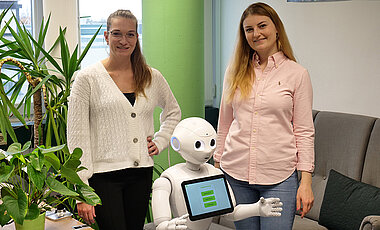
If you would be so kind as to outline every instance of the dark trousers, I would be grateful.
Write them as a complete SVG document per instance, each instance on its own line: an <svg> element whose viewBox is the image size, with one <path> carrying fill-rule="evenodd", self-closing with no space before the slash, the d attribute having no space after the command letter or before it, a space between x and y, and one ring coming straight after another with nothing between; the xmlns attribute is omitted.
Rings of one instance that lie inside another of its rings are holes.
<svg viewBox="0 0 380 230"><path fill-rule="evenodd" d="M131 168L115 171L103 173L95 173L89 180L89 184L101 198L102 204L95 207L96 220L100 229L103 230L142 230L145 220L151 191L153 167L149 167L147 168Z"/></svg>

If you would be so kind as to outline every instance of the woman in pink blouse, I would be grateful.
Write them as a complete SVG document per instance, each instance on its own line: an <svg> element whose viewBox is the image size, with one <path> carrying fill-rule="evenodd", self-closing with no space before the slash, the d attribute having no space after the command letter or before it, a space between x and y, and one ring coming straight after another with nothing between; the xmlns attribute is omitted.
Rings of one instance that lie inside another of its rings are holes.
<svg viewBox="0 0 380 230"><path fill-rule="evenodd" d="M214 155L215 165L223 170L233 189L238 204L243 203L253 203L258 201L260 197L279 197L284 204L281 218L255 217L235 222L236 229L272 229L291 230L296 210L303 216L312 208L314 198L311 186L311 174L314 169L314 129L312 115L312 87L308 71L296 62L282 22L276 12L269 5L262 3L256 3L249 6L243 13L240 21L238 39L233 58L225 74L224 86L219 115L217 147ZM298 170L302 175L299 183L297 176Z"/></svg>

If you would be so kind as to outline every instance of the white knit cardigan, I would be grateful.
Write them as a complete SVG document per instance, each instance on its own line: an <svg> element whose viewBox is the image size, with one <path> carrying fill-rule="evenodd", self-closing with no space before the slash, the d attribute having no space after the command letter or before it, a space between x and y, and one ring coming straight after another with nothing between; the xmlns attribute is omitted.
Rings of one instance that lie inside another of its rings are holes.
<svg viewBox="0 0 380 230"><path fill-rule="evenodd" d="M167 82L159 71L152 68L152 80L151 85L145 88L146 97L141 95L137 96L133 107L128 100L119 89L106 70L101 62L97 63L78 72L74 81L69 102L67 125L68 146L71 152L77 147L83 149L83 155L81 159L82 165L88 169L80 171L79 175L84 182L88 184L88 180L94 173L107 172L126 168L147 167L153 166L153 159L148 155L147 142L147 137L151 135L160 152L168 146L171 135L175 127L181 119L181 113L180 108ZM163 109L160 118L161 125L159 131L154 133L153 113L156 106Z"/></svg>

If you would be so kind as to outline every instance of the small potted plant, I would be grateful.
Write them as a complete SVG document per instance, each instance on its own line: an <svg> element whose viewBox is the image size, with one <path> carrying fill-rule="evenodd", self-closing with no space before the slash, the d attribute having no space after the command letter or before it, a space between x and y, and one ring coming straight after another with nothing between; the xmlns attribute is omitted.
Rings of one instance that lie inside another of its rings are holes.
<svg viewBox="0 0 380 230"><path fill-rule="evenodd" d="M96 194L92 188L84 183L77 174L77 172L86 168L80 167L82 152L78 147L71 154L65 145L62 145L50 148L38 147L31 152L27 153L31 144L32 143L28 142L23 146L18 143L13 143L6 151L0 152L0 187L1 191L0 198L0 225L3 226L9 223L13 218L17 230L24 229L44 229L45 221L45 212L63 203L70 198L93 205L101 204L100 198ZM54 153L60 150L66 151L67 156L64 163Z"/></svg>

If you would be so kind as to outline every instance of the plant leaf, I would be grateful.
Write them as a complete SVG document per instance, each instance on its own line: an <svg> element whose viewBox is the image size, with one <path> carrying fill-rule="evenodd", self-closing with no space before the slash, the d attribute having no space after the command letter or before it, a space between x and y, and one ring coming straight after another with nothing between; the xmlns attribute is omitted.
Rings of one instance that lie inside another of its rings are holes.
<svg viewBox="0 0 380 230"><path fill-rule="evenodd" d="M6 80L6 81L15 83L15 81L14 80L3 73L0 73L0 77L2 80ZM1 59L1 55L0 57Z"/></svg>
<svg viewBox="0 0 380 230"><path fill-rule="evenodd" d="M0 25L2 21L5 16L9 10L9 8L10 10L13 5L12 3L10 6L2 11L0 15Z"/></svg>
<svg viewBox="0 0 380 230"><path fill-rule="evenodd" d="M10 166L5 164L5 162L2 162L0 166L0 183L7 182L9 178L12 174L14 170L15 166L14 165Z"/></svg>
<svg viewBox="0 0 380 230"><path fill-rule="evenodd" d="M6 110L1 103L1 100L0 103L0 126L1 132L3 135L4 141L7 142L7 136L9 135L15 143L16 141L17 143L17 138L15 133L13 129L10 121L8 117L8 112L7 114Z"/></svg>
<svg viewBox="0 0 380 230"><path fill-rule="evenodd" d="M101 200L100 198L94 191L90 186L86 185L81 185L76 187L80 189L77 189L78 193L80 193L80 198L84 199L86 203L87 203L93 206L100 204L101 204Z"/></svg>
<svg viewBox="0 0 380 230"><path fill-rule="evenodd" d="M12 27L11 25L7 25L7 29L11 32L12 36L15 40L16 41L18 46L22 49L23 54L27 56L24 57L29 60L33 60L34 59L32 53L24 43L23 40L16 32ZM16 21L15 19L16 23L18 23L17 19Z"/></svg>
<svg viewBox="0 0 380 230"><path fill-rule="evenodd" d="M17 138L12 126L11 125L6 108L6 106L3 106L0 99L0 128L4 138L4 141L7 142L7 137L8 135L11 136L12 140L15 142L17 142Z"/></svg>
<svg viewBox="0 0 380 230"><path fill-rule="evenodd" d="M7 224L11 219L11 218L6 212L6 208L4 204L0 204L0 225L3 226Z"/></svg>
<svg viewBox="0 0 380 230"><path fill-rule="evenodd" d="M14 197L15 198L17 197L15 193L9 188L7 187L3 187L1 190L1 197L10 196Z"/></svg>
<svg viewBox="0 0 380 230"><path fill-rule="evenodd" d="M9 106L9 108L16 117L26 126L27 126L25 121L21 115L11 102L8 97L7 97L2 84L0 84L0 93L1 99L5 105Z"/></svg>
<svg viewBox="0 0 380 230"><path fill-rule="evenodd" d="M69 160L65 162L64 167L66 167L66 168L74 170L75 173L76 171L76 170L81 163L81 161L79 160L73 159L69 159Z"/></svg>
<svg viewBox="0 0 380 230"><path fill-rule="evenodd" d="M80 167L75 171L78 172L84 170L88 170L86 167L82 166Z"/></svg>
<svg viewBox="0 0 380 230"><path fill-rule="evenodd" d="M36 87L35 86L29 95L28 95L27 99L36 93L36 91L40 89L45 82L49 80L52 75L47 75L49 76L44 77L41 82L38 83Z"/></svg>
<svg viewBox="0 0 380 230"><path fill-rule="evenodd" d="M2 198L3 201L7 210L7 212L15 222L21 225L23 224L25 216L26 216L28 205L27 201L27 197L23 190L21 189L17 189L17 198L8 195L3 197Z"/></svg>
<svg viewBox="0 0 380 230"><path fill-rule="evenodd" d="M0 32L0 38L3 38L3 36L7 28L7 27L11 22L14 18L15 17L11 17L5 24ZM1 14L0 18L5 15ZM5 11L1 12L4 13L4 12ZM5 43L4 41L2 42ZM1 22L1 18L0 20ZM5 40L7 39L3 39Z"/></svg>
<svg viewBox="0 0 380 230"><path fill-rule="evenodd" d="M44 156L45 160L51 164L53 168L57 171L60 169L60 161L57 156L53 153L51 152L47 152L49 153L45 153Z"/></svg>
<svg viewBox="0 0 380 230"><path fill-rule="evenodd" d="M46 181L48 185L51 190L56 192L62 195L71 196L79 196L79 194L71 190L57 180L51 177L48 177Z"/></svg>
<svg viewBox="0 0 380 230"><path fill-rule="evenodd" d="M45 25L44 23L44 19L42 19L41 25L38 38L38 45L39 43L42 47L43 45L46 37L47 29L48 31L48 27L50 20L51 14L50 12L46 23ZM37 48L39 47L35 47L36 52L35 53L35 57L38 61L38 59L40 55L41 50Z"/></svg>
<svg viewBox="0 0 380 230"><path fill-rule="evenodd" d="M21 152L22 151L23 152L29 149L31 145L31 141L27 141L22 148Z"/></svg>
<svg viewBox="0 0 380 230"><path fill-rule="evenodd" d="M78 66L77 67L78 57L78 45L76 45L75 49L70 59L69 66L68 75L66 76L70 76L70 79L72 75L73 77L74 72L77 70Z"/></svg>
<svg viewBox="0 0 380 230"><path fill-rule="evenodd" d="M13 154L18 153L22 152L21 151L21 147L23 146L19 143L12 143L8 148L6 152L9 153Z"/></svg>
<svg viewBox="0 0 380 230"><path fill-rule="evenodd" d="M80 148L75 148L72 153L71 156L72 159L76 159L78 160L82 157L83 153L82 149Z"/></svg>
<svg viewBox="0 0 380 230"><path fill-rule="evenodd" d="M35 40L32 36L28 34L29 35L29 39L33 42L36 47L38 47L39 50L40 48L40 50L48 60L59 72L63 73L63 71L59 65L49 53L45 51L41 45L36 41Z"/></svg>
<svg viewBox="0 0 380 230"><path fill-rule="evenodd" d="M90 40L83 51L78 60L77 65L77 69L79 68L80 64L90 48L97 35L101 29L102 27L102 25L101 25Z"/></svg>
<svg viewBox="0 0 380 230"><path fill-rule="evenodd" d="M29 176L29 177L34 185L36 186L38 190L42 190L42 189L44 185L45 180L47 173L45 169L45 172L40 172L34 169L32 165L30 164L28 164L27 167L27 172Z"/></svg>
<svg viewBox="0 0 380 230"><path fill-rule="evenodd" d="M60 35L59 35L61 54L61 60L64 73L63 74L64 76L68 76L68 72L70 67L69 66L70 62L70 58L69 53L70 53L68 45L64 35L61 26L60 29Z"/></svg>
<svg viewBox="0 0 380 230"><path fill-rule="evenodd" d="M83 154L82 150L79 148L75 148L73 152L70 156L69 160L66 161L64 165L64 166L73 170L76 171L78 167L81 163L80 159Z"/></svg>
<svg viewBox="0 0 380 230"><path fill-rule="evenodd" d="M41 151L44 154L58 151L64 148L65 146L65 144L57 146L56 146L45 149L45 148L38 146L38 147Z"/></svg>
<svg viewBox="0 0 380 230"><path fill-rule="evenodd" d="M67 179L69 181L74 184L81 184L83 185L84 183L80 178L76 172L72 169L65 166L62 166L60 171L62 176L63 177Z"/></svg>
<svg viewBox="0 0 380 230"><path fill-rule="evenodd" d="M29 206L29 207L27 211L27 213L25 217L26 220L31 220L35 219L40 215L40 211L37 204L33 203Z"/></svg>
<svg viewBox="0 0 380 230"><path fill-rule="evenodd" d="M34 154L32 155L31 155L29 159L30 159L31 165L36 170L40 172L41 171L43 166L44 166L44 159L43 154L38 154L40 155Z"/></svg>

